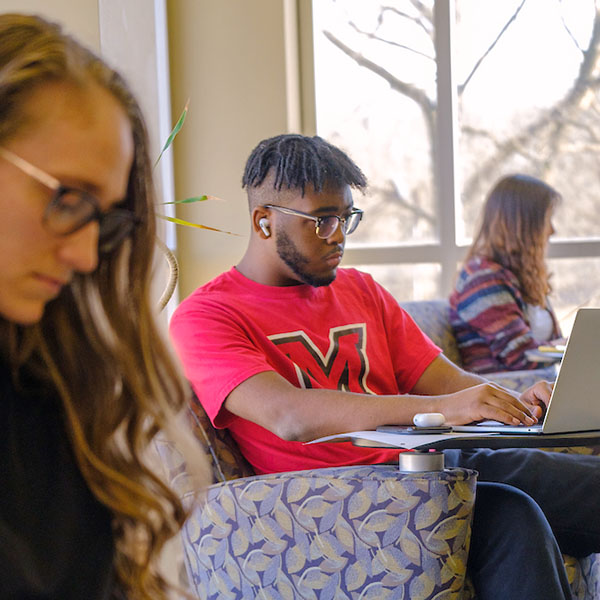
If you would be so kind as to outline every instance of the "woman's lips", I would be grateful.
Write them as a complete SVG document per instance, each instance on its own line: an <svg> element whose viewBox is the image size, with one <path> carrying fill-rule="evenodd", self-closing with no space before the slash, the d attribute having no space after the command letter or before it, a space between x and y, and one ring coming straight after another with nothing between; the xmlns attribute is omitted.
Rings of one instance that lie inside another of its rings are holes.
<svg viewBox="0 0 600 600"><path fill-rule="evenodd" d="M46 275L38 273L36 273L35 278L41 285L44 290L52 297L53 297L59 294L63 286L69 282L67 280Z"/></svg>

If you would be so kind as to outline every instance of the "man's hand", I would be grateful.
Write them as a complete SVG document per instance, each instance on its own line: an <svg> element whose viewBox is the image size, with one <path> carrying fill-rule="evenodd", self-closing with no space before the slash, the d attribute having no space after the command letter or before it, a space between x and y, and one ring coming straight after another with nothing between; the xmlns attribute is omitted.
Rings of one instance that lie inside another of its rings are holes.
<svg viewBox="0 0 600 600"><path fill-rule="evenodd" d="M522 402L526 404L531 412L538 420L542 418L547 408L553 388L553 383L546 381L540 381L535 384L522 393L520 398Z"/></svg>
<svg viewBox="0 0 600 600"><path fill-rule="evenodd" d="M545 395L545 388L536 384L521 396L496 384L490 382L476 385L460 391L445 395L440 397L439 411L445 415L447 424L459 425L486 420L494 420L504 423L514 425L524 424L531 425L537 422L541 409L538 403Z"/></svg>
<svg viewBox="0 0 600 600"><path fill-rule="evenodd" d="M551 389L548 382L540 382L522 394L507 389L486 380L482 376L467 372L453 364L441 354L429 366L413 388L413 393L425 396L436 396L433 409L429 409L428 412L439 412L445 415L447 423L457 425L486 420L494 420L513 425L523 424L530 425L535 423L544 412L543 405L547 404Z"/></svg>

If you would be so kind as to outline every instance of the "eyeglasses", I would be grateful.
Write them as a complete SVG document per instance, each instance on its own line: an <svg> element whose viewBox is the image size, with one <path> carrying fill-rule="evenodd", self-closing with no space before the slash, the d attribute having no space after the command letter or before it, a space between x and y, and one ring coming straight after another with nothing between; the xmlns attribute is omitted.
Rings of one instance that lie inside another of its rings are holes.
<svg viewBox="0 0 600 600"><path fill-rule="evenodd" d="M45 210L43 218L43 224L48 230L57 235L64 236L74 233L93 221L97 221L99 226L98 251L102 253L107 253L113 250L126 238L130 235L135 227L141 223L141 219L135 215L132 211L124 209L113 209L108 212L102 212L99 208L97 198L85 191L63 185L57 179L5 148L0 147L0 156L31 177L53 191L53 196Z"/></svg>
<svg viewBox="0 0 600 600"><path fill-rule="evenodd" d="M315 221L315 231L317 236L322 239L328 239L337 229L339 225L345 235L349 235L355 231L359 224L363 215L363 211L357 208L353 208L348 216L342 217L337 215L315 216L299 211L285 207L269 204L267 204L262 207L276 210L285 214L297 216Z"/></svg>

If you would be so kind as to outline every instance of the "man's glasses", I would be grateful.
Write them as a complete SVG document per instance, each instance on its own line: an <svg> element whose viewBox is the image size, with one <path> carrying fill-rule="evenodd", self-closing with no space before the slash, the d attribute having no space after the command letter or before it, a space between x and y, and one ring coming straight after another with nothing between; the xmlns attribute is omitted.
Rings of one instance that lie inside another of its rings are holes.
<svg viewBox="0 0 600 600"><path fill-rule="evenodd" d="M363 215L363 211L357 208L353 208L348 216L342 217L337 215L315 216L299 211L285 207L269 204L267 204L262 207L276 210L285 214L293 215L312 220L315 222L315 231L317 236L322 239L326 239L334 234L339 225L345 235L349 235L355 231L359 224Z"/></svg>
<svg viewBox="0 0 600 600"><path fill-rule="evenodd" d="M45 210L43 218L43 225L51 232L60 236L65 236L76 232L94 220L99 223L98 252L107 253L113 250L126 238L131 234L133 230L141 221L132 211L125 209L113 209L105 213L101 212L96 198L85 191L63 185L57 179L5 148L0 147L0 156L31 177L53 191L53 196Z"/></svg>

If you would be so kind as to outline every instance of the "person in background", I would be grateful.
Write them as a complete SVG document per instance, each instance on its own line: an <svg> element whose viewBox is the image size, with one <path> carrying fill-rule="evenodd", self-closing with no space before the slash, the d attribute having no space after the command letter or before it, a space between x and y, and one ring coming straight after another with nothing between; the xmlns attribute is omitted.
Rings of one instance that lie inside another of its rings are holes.
<svg viewBox="0 0 600 600"><path fill-rule="evenodd" d="M0 598L77 599L166 598L167 586L156 565L162 545L179 530L187 514L179 500L148 465L148 446L159 430L174 430L176 416L188 395L177 366L155 324L149 290L155 238L154 193L146 132L140 109L121 77L57 26L33 15L1 14L0 19L0 359L0 468Z"/></svg>
<svg viewBox="0 0 600 600"><path fill-rule="evenodd" d="M464 368L477 373L539 368L543 364L528 359L526 352L544 344L552 345L563 342L559 325L548 299L551 287L545 260L549 237L554 233L552 218L556 207L561 198L558 192L542 181L528 175L516 174L503 177L497 182L486 199L480 227L469 250L450 297L450 321L456 337Z"/></svg>

